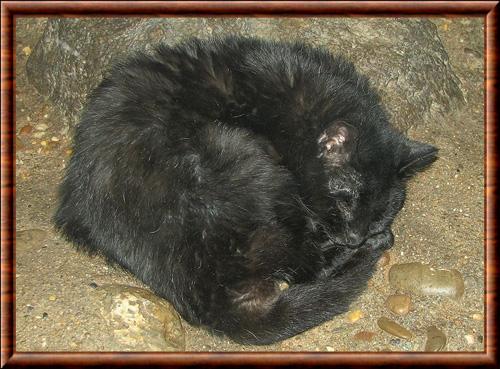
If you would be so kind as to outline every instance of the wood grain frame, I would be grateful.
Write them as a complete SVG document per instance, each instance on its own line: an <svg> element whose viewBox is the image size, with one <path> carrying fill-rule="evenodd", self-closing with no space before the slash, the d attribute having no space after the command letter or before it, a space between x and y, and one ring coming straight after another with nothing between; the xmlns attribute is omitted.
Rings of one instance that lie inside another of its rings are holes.
<svg viewBox="0 0 500 369"><path fill-rule="evenodd" d="M496 203L497 153L495 140L497 135L497 55L497 27L498 1L347 1L341 2L319 1L232 1L112 2L103 1L87 2L20 2L5 1L1 6L1 171L1 366L12 367L39 366L69 366L73 367L92 366L191 366L195 365L230 366L330 365L355 366L381 365L388 366L442 365L458 367L479 365L498 368L497 337L496 331L498 259L496 247ZM14 286L15 264L15 217L14 208L15 190L14 173L15 157L13 141L15 136L14 95L15 84L14 63L14 20L20 16L83 16L265 16L269 17L314 15L319 16L452 16L482 17L485 21L485 88L485 184L485 274L486 306L485 351L477 353L456 352L452 353L225 353L22 353L15 351L15 293Z"/></svg>

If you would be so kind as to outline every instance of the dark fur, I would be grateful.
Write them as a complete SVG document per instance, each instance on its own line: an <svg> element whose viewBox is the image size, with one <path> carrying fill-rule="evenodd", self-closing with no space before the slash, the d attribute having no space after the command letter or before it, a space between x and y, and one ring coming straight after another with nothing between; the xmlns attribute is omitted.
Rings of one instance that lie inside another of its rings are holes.
<svg viewBox="0 0 500 369"><path fill-rule="evenodd" d="M98 252L134 273L158 294L168 299L189 323L203 325L243 343L265 344L291 337L346 311L351 301L363 290L381 253L394 243L390 226L404 202L406 180L435 161L437 150L432 146L409 140L393 129L376 93L369 85L367 78L358 74L351 63L342 58L302 44L275 43L252 39L231 38L206 41L192 40L174 47L159 46L152 55L138 54L116 65L91 95L74 138L74 151L61 190L61 203L54 222L66 237L87 251ZM288 281L290 288L280 289L278 283Z"/></svg>

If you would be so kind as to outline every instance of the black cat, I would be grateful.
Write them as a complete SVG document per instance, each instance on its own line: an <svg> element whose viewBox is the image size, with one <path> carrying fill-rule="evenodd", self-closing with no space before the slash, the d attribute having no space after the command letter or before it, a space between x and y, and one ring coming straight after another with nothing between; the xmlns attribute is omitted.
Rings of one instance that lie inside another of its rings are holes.
<svg viewBox="0 0 500 369"><path fill-rule="evenodd" d="M76 130L73 155L60 191L61 202L54 221L63 234L85 251L98 252L132 272L157 293L170 301L187 322L208 327L241 343L265 344L291 337L346 311L351 301L363 290L382 252L394 244L390 225L403 204L407 179L436 160L437 148L407 139L390 126L387 115L366 77L359 75L352 64L341 57L298 43L283 43L236 37L204 41L191 40L174 47L160 45L151 55L141 52L116 65L91 95Z"/></svg>

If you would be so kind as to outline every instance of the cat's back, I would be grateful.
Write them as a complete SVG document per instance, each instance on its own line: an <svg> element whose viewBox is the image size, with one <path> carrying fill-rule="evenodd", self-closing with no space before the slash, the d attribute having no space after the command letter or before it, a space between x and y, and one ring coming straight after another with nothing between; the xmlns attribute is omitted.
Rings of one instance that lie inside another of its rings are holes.
<svg viewBox="0 0 500 369"><path fill-rule="evenodd" d="M204 40L194 39L172 46L161 44L151 52L138 52L116 64L90 96L76 131L74 163L89 163L96 162L98 166L115 168L117 173L127 173L131 171L153 171L155 163L170 161L178 155L189 155L197 136L202 135L208 125L220 124L244 130L267 139L283 159L282 164L297 175L302 177L304 163L317 160L317 140L328 124L338 119L358 124L370 125L373 129L364 128L373 137L385 124L386 119L377 94L369 85L368 80L357 72L352 64L342 57L332 55L324 49L312 47L299 42L291 43L240 37L227 37Z"/></svg>
<svg viewBox="0 0 500 369"><path fill-rule="evenodd" d="M125 118L131 126L167 126L172 124L195 127L201 122L219 120L225 123L239 122L256 117L261 120L278 114L282 117L288 113L305 117L326 115L334 109L331 105L334 100L353 102L354 89L367 93L371 92L366 79L357 74L352 64L340 56L334 56L323 49L312 47L299 42L291 43L240 37L202 39L192 39L174 46L160 44L151 52L138 52L114 65L103 81L91 95L87 113L104 118L108 121L113 117Z"/></svg>

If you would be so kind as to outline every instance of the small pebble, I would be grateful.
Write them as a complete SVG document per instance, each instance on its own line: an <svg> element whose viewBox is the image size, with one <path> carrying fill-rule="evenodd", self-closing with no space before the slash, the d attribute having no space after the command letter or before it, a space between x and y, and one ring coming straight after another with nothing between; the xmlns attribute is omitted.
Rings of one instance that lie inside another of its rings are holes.
<svg viewBox="0 0 500 369"><path fill-rule="evenodd" d="M40 142L41 146L47 146L47 141L42 141Z"/></svg>
<svg viewBox="0 0 500 369"><path fill-rule="evenodd" d="M58 298L54 295L50 295L52 296L49 296L49 300L52 301L54 301Z"/></svg>
<svg viewBox="0 0 500 369"><path fill-rule="evenodd" d="M327 346L326 347L326 351L333 352L331 351L335 351L333 347Z"/></svg>
<svg viewBox="0 0 500 369"><path fill-rule="evenodd" d="M411 299L409 296L400 294L395 294L397 295L392 295L387 298L386 303L387 308L392 312L399 315L404 315L408 313L410 309L411 305Z"/></svg>
<svg viewBox="0 0 500 369"><path fill-rule="evenodd" d="M428 265L417 262L401 264L393 265L389 272L389 282L392 287L399 290L424 295L438 295L458 298L462 296L464 292L464 281L462 275L456 270L435 269Z"/></svg>
<svg viewBox="0 0 500 369"><path fill-rule="evenodd" d="M43 137L46 133L47 132L41 131L37 132L36 131L33 135L34 138L39 138Z"/></svg>
<svg viewBox="0 0 500 369"><path fill-rule="evenodd" d="M406 339L411 339L413 335L411 332L397 323L385 317L382 317L378 319L377 323L380 328L386 332L395 336Z"/></svg>
<svg viewBox="0 0 500 369"><path fill-rule="evenodd" d="M427 337L425 345L425 351L430 352L442 351L446 345L447 339L445 334L440 330L434 326L430 326L427 331Z"/></svg>
<svg viewBox="0 0 500 369"><path fill-rule="evenodd" d="M97 283L93 282L92 282L88 285L92 288L97 288L98 287Z"/></svg>
<svg viewBox="0 0 500 369"><path fill-rule="evenodd" d="M44 153L48 153L48 152L52 151L58 147L59 147L60 143L59 142L48 141L45 145L41 144L44 146L43 149Z"/></svg>
<svg viewBox="0 0 500 369"><path fill-rule="evenodd" d="M35 309L34 308L32 305L28 304L25 306L27 307L27 311L30 312Z"/></svg>
<svg viewBox="0 0 500 369"><path fill-rule="evenodd" d="M60 141L59 140L59 138L55 136L53 136L52 138L51 136L51 141L56 142Z"/></svg>
<svg viewBox="0 0 500 369"><path fill-rule="evenodd" d="M413 351L413 346L410 342L401 340L402 339L392 339L389 341L391 345L398 347L398 349L402 350L403 351Z"/></svg>
<svg viewBox="0 0 500 369"><path fill-rule="evenodd" d="M354 340L363 341L364 341L368 342L372 340L376 334L375 332L367 331L359 331L361 332L358 332L353 336Z"/></svg>
<svg viewBox="0 0 500 369"><path fill-rule="evenodd" d="M362 311L358 309L358 310L351 311L347 313L347 320L351 323L353 323L357 321L363 317L364 315Z"/></svg>
<svg viewBox="0 0 500 369"><path fill-rule="evenodd" d="M397 346L401 344L401 339L397 338L392 338L392 340L391 338L389 342L392 346L393 345Z"/></svg>
<svg viewBox="0 0 500 369"><path fill-rule="evenodd" d="M42 319L46 320L48 317L48 313L44 312L43 311L42 318Z"/></svg>
<svg viewBox="0 0 500 369"><path fill-rule="evenodd" d="M39 131L44 131L48 129L48 125L44 123L39 123L41 124L36 125L35 129Z"/></svg>
<svg viewBox="0 0 500 369"><path fill-rule="evenodd" d="M474 320L481 321L483 320L483 314L477 313L476 313L472 315L472 319Z"/></svg>
<svg viewBox="0 0 500 369"><path fill-rule="evenodd" d="M31 133L33 130L33 129L32 125L28 124L26 124L19 130L19 134L21 134L22 135Z"/></svg>
<svg viewBox="0 0 500 369"><path fill-rule="evenodd" d="M73 150L71 149L66 149L65 153L67 156L71 156L73 152Z"/></svg>
<svg viewBox="0 0 500 369"><path fill-rule="evenodd" d="M464 337L467 343L467 344L472 345L475 343L475 339L473 335L465 335Z"/></svg>
<svg viewBox="0 0 500 369"><path fill-rule="evenodd" d="M22 50L25 55L28 56L30 55L32 51L30 47L28 46L27 46L22 49Z"/></svg>

